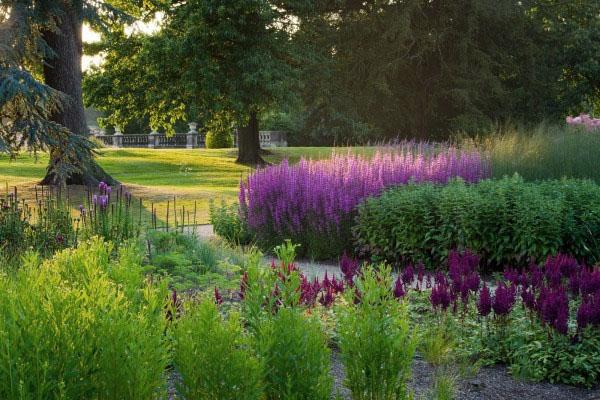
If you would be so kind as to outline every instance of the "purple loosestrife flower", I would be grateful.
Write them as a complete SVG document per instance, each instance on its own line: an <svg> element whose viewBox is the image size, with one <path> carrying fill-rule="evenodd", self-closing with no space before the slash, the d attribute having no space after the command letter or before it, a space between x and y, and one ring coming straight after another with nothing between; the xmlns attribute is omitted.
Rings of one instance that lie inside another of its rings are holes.
<svg viewBox="0 0 600 400"><path fill-rule="evenodd" d="M481 316L485 317L490 314L492 306L492 301L490 291L485 282L479 294L479 298L477 302L477 307L478 311Z"/></svg>
<svg viewBox="0 0 600 400"><path fill-rule="evenodd" d="M405 293L402 280L400 276L398 276L395 282L393 292L395 298L399 299L404 297Z"/></svg>
<svg viewBox="0 0 600 400"><path fill-rule="evenodd" d="M500 282L497 286L494 294L494 298L492 304L492 308L495 314L499 316L506 315L510 313L514 304L515 300L515 291L511 288L507 287L504 282Z"/></svg>

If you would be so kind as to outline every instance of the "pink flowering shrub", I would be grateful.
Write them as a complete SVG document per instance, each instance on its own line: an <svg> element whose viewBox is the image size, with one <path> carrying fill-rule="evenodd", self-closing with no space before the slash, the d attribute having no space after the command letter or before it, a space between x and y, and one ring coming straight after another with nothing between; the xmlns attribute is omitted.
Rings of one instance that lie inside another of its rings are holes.
<svg viewBox="0 0 600 400"><path fill-rule="evenodd" d="M490 175L489 162L477 151L460 151L453 147L444 147L435 150L424 145L405 144L397 148L379 151L371 158L350 154L333 154L329 160L315 161L302 159L297 165L290 165L287 161L257 171L240 184L239 200L241 216L247 223L249 229L256 237L260 245L268 248L287 239L301 244L300 252L320 259L337 257L343 250L350 248L351 228L356 212L356 206L365 198L378 195L386 188L411 182L423 182L446 183L453 178L460 177L468 182L476 182Z"/></svg>
<svg viewBox="0 0 600 400"><path fill-rule="evenodd" d="M569 115L566 119L567 124L573 126L580 126L584 127L587 131L591 131L600 130L600 118L594 118L587 114L581 113L580 115L575 117Z"/></svg>

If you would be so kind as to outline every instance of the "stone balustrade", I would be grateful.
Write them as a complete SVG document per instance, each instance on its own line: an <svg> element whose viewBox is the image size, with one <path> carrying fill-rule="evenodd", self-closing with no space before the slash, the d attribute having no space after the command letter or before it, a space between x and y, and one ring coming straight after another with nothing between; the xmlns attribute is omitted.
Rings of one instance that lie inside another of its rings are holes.
<svg viewBox="0 0 600 400"><path fill-rule="evenodd" d="M185 148L189 149L205 147L205 133L197 131L197 123L193 122L188 124L189 128L188 132L184 133L178 133L168 136L164 133L160 133L154 130L148 134L130 134L124 135L118 127L113 135L107 135L103 133L95 134L95 137L106 145L118 148ZM287 147L287 133L284 131L260 131L260 143L262 148L277 147ZM237 147L237 129L234 133L234 146Z"/></svg>

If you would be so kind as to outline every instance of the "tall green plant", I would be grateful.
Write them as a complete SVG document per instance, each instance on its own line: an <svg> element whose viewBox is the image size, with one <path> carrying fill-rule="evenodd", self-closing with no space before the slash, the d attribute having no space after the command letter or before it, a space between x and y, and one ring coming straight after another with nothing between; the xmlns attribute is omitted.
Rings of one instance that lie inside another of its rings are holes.
<svg viewBox="0 0 600 400"><path fill-rule="evenodd" d="M124 257L119 261L110 261L111 246L99 240L83 243L77 250L66 250L56 255L53 259L42 263L33 253L25 257L22 268L12 276L0 276L0 344L0 398L9 399L148 399L159 398L165 386L164 372L169 359L164 334L165 327L164 308L167 293L165 285L146 283L138 272L141 267L129 257Z"/></svg>
<svg viewBox="0 0 600 400"><path fill-rule="evenodd" d="M263 399L262 382L262 366L250 348L248 339L243 329L237 314L231 313L225 321L213 301L205 299L198 305L189 307L180 320L176 322L174 333L175 343L175 366L181 377L180 393L188 400L210 400L214 399L229 400L259 400Z"/></svg>
<svg viewBox="0 0 600 400"><path fill-rule="evenodd" d="M301 309L286 307L281 309L270 318L263 321L256 335L256 345L257 351L265 367L265 379L267 400L325 400L330 398L332 386L332 379L330 375L330 351L327 345L327 340L319 320L314 317L303 316Z"/></svg>
<svg viewBox="0 0 600 400"><path fill-rule="evenodd" d="M356 291L349 291L349 302L355 304L346 308L340 308L338 332L342 361L346 369L346 384L351 390L354 400L397 400L410 398L407 388L407 382L411 373L411 368L417 342L416 337L409 324L406 305L394 298L392 290L393 282L389 266L381 265L378 270L372 267L364 268L360 277L356 282Z"/></svg>

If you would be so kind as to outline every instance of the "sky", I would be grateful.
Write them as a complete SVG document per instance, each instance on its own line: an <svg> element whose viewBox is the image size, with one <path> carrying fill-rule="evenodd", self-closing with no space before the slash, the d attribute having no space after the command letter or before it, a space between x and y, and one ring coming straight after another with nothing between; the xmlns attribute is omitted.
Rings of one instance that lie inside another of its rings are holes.
<svg viewBox="0 0 600 400"><path fill-rule="evenodd" d="M131 25L126 27L125 32L129 34L141 32L150 34L160 30L160 23L162 19L162 15L159 12L151 22L144 22L138 21ZM103 59L102 54L94 56L88 56L84 55L82 58L82 68L84 72L91 67L100 65ZM92 30L88 24L84 24L82 34L83 41L87 43L92 43L100 40L100 34Z"/></svg>

